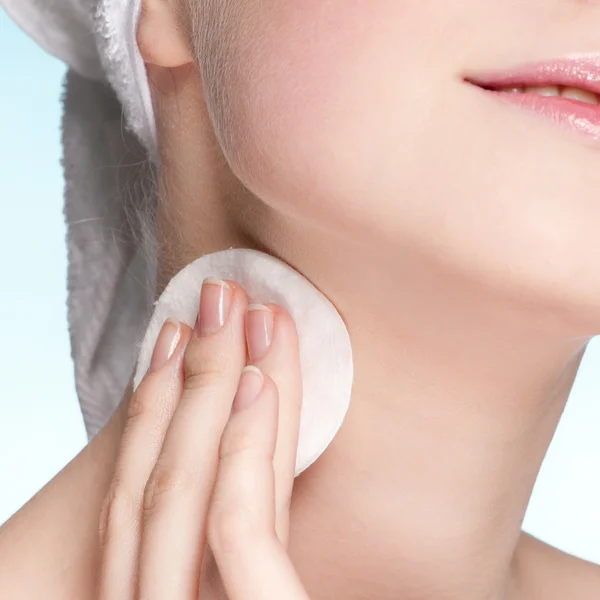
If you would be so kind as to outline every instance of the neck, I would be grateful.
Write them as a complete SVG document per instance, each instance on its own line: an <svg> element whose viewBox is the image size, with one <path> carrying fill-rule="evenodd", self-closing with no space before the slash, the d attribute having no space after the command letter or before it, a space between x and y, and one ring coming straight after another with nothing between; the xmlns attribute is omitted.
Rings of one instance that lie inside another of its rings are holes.
<svg viewBox="0 0 600 600"><path fill-rule="evenodd" d="M298 224L269 230L285 233L286 245L277 244L278 232L262 245L309 277L334 303L348 325L354 350L355 380L350 411L337 437L322 457L296 481L291 518L291 555L312 598L448 598L475 599L508 598L522 523L533 485L569 394L587 340L562 334L550 315L519 306L413 256L394 257L393 264L339 241L319 244L317 231L306 232L305 244ZM295 253L294 248L312 248L311 252Z"/></svg>
<svg viewBox="0 0 600 600"><path fill-rule="evenodd" d="M348 325L354 350L355 376L351 408L340 432L323 457L297 480L292 511L292 555L314 598L499 598L511 598L514 559L521 535L521 526L533 486L571 389L587 339L570 337L550 314L514 302L414 255L395 255L391 262L339 241L319 244L317 232L307 233L306 242L289 234L300 229L286 227L287 248L313 248L310 255L284 257L308 277L333 301Z"/></svg>
<svg viewBox="0 0 600 600"><path fill-rule="evenodd" d="M335 304L350 330L354 353L355 377L351 408L338 435L323 456L296 480L292 509L290 554L312 598L418 598L515 599L514 564L522 523L533 485L570 391L589 336L574 336L575 324L551 306L518 297L414 251L383 250L318 231L296 219L278 214L248 194L223 166L212 138L203 145L198 143L205 128L193 132L196 151L174 156L173 165L166 160L162 170L174 180L175 197L169 199L169 215L159 213L160 235L172 248L181 249L175 260L162 261L163 280L197 256L229 247L254 247L280 257L310 279ZM196 221L193 216L198 196L203 198L202 213ZM185 171L196 174L193 185L182 183ZM209 161L216 167L199 171L196 165Z"/></svg>

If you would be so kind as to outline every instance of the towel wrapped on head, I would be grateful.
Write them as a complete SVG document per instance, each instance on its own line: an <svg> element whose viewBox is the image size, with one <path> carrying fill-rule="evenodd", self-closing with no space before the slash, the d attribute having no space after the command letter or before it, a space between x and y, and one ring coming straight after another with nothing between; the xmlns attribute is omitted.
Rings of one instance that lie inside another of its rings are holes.
<svg viewBox="0 0 600 600"><path fill-rule="evenodd" d="M136 211L149 213L156 202L153 180L156 157L155 125L145 67L136 43L136 28L142 0L0 0L8 15L47 51L64 61L70 68L65 81L64 108L62 126L68 256L68 319L77 393L89 438L94 436L107 422L125 392L137 360L137 353L154 303L154 257L143 242L147 231L131 217Z"/></svg>
<svg viewBox="0 0 600 600"><path fill-rule="evenodd" d="M115 91L122 105L126 122L139 138L152 159L156 159L156 133L150 91L145 71L145 67L136 42L136 30L141 7L141 0L2 0L5 10L17 23L47 51L65 62L78 73L91 79L108 81Z"/></svg>

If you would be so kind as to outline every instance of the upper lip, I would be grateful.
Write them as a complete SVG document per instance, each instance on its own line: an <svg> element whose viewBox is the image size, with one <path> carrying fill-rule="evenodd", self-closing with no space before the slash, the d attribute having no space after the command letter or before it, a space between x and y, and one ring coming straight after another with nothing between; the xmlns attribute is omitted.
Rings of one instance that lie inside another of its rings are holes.
<svg viewBox="0 0 600 600"><path fill-rule="evenodd" d="M489 89L498 89L514 87L560 86L580 88L600 95L600 54L577 55L554 60L531 62L516 67L465 75L464 80L470 83Z"/></svg>

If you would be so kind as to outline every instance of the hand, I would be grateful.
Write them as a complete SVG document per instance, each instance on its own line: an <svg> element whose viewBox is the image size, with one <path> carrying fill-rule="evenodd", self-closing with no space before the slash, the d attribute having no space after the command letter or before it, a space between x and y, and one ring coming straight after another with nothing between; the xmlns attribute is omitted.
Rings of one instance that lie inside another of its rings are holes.
<svg viewBox="0 0 600 600"><path fill-rule="evenodd" d="M98 600L209 600L226 597L232 600L309 599L286 552L289 527L289 507L293 485L302 393L297 336L292 317L280 307L269 305L267 310L250 307L244 290L234 282L221 283L211 279L203 284L199 320L194 330L182 324L165 323L158 339L149 371L132 397L114 476L101 518L102 563ZM273 322L272 333L268 334L270 318ZM245 370L248 358L253 366Z"/></svg>

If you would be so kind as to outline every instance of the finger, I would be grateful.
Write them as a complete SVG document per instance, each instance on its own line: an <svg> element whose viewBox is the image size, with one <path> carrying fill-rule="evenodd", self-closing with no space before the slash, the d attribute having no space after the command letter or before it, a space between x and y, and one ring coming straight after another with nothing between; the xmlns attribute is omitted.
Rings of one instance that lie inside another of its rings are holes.
<svg viewBox="0 0 600 600"><path fill-rule="evenodd" d="M219 468L208 519L208 539L220 572L229 600L306 599L306 594L292 565L277 535L275 524L275 477L273 461L278 433L278 416L280 404L277 387L271 378L253 366L244 368L230 418L221 439Z"/></svg>
<svg viewBox="0 0 600 600"><path fill-rule="evenodd" d="M140 516L145 485L157 459L167 427L182 392L183 380L183 354L192 332L185 324L165 322L157 340L149 371L128 403L127 420L110 490L105 501L100 520L100 539L103 555L98 600L133 599L135 591L136 567L140 536Z"/></svg>
<svg viewBox="0 0 600 600"><path fill-rule="evenodd" d="M234 283L209 279L204 283L201 294L199 321L188 345L184 360L185 381L182 396L167 432L162 450L147 486L144 502L142 538L139 569L139 596L145 600L196 600L198 596L198 583L206 537L206 517L217 469L219 443L229 415L241 372L246 362L244 322L247 300L244 290Z"/></svg>
<svg viewBox="0 0 600 600"><path fill-rule="evenodd" d="M248 307L246 322L246 333L250 362L258 367L276 383L280 398L279 413L278 434L274 459L276 511L276 528L280 541L287 548L289 532L289 509L294 481L302 401L302 384L297 329L290 314L282 308L273 304L266 305L253 304Z"/></svg>

